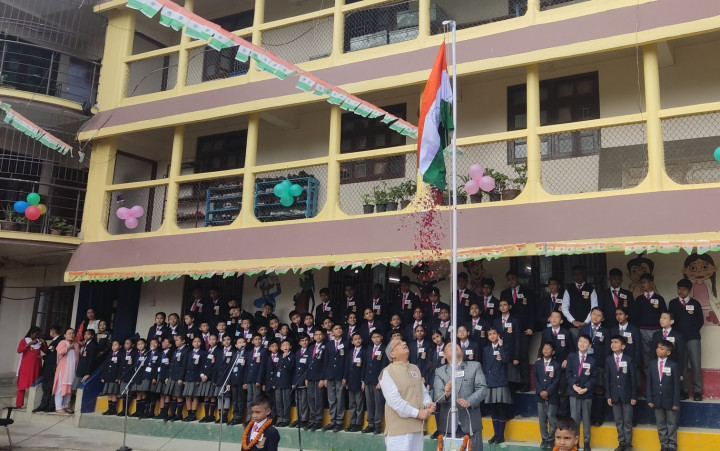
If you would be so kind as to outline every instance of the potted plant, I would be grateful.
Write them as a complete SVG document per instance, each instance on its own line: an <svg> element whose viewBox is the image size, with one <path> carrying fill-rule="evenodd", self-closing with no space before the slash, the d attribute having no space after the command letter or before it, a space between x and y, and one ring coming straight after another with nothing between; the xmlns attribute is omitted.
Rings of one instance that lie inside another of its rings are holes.
<svg viewBox="0 0 720 451"><path fill-rule="evenodd" d="M404 195L402 185L396 185L398 186L391 187L388 191L388 198L387 211L394 211L398 209L398 204L402 199Z"/></svg>
<svg viewBox="0 0 720 451"><path fill-rule="evenodd" d="M363 213L366 214L370 214L374 213L374 206L373 202L374 198L372 194L364 194L360 196L363 204Z"/></svg>
<svg viewBox="0 0 720 451"><path fill-rule="evenodd" d="M457 195L457 205L465 204L467 201L467 192L466 194L464 186L458 186ZM452 189L448 188L443 194L443 205L448 206L452 205L452 197L453 193Z"/></svg>
<svg viewBox="0 0 720 451"><path fill-rule="evenodd" d="M384 212L387 210L388 197L388 193L380 185L375 185L373 188L373 194L377 213Z"/></svg>
<svg viewBox="0 0 720 451"><path fill-rule="evenodd" d="M471 203L481 203L482 201L482 191L478 191L478 192L474 194L470 194L469 197ZM463 188L464 188L465 184L470 180L470 175L460 176L460 180L462 184Z"/></svg>
<svg viewBox="0 0 720 451"><path fill-rule="evenodd" d="M508 176L502 173L489 168L485 170L485 174L493 178L495 182L495 188L487 194L491 202L498 201L502 199L502 191L507 188L508 180Z"/></svg>
<svg viewBox="0 0 720 451"><path fill-rule="evenodd" d="M62 235L67 236L75 236L75 226L74 226L71 224L67 224L67 226L63 229L62 234Z"/></svg>
<svg viewBox="0 0 720 451"><path fill-rule="evenodd" d="M402 188L402 198L400 201L400 208L403 209L409 205L416 194L417 188L417 183L413 180L407 180L400 185Z"/></svg>
<svg viewBox="0 0 720 451"><path fill-rule="evenodd" d="M19 229L18 220L17 222L18 214L13 210L12 206L8 205L3 211L3 219L0 223L0 229L8 231L18 231Z"/></svg>
<svg viewBox="0 0 720 451"><path fill-rule="evenodd" d="M51 235L61 235L65 230L68 226L67 222L63 218L52 216L48 220Z"/></svg>
<svg viewBox="0 0 720 451"><path fill-rule="evenodd" d="M515 177L509 177L506 185L502 192L502 200L511 200L517 197L525 186L527 182L527 166L523 163L511 163L510 165L515 173Z"/></svg>

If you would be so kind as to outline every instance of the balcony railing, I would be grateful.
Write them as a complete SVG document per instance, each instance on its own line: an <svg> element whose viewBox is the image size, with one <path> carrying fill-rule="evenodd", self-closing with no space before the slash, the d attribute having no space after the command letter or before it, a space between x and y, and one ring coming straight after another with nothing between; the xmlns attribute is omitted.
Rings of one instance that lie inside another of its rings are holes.
<svg viewBox="0 0 720 451"><path fill-rule="evenodd" d="M13 89L52 96L80 103L87 102L94 105L97 91L99 72L99 63L81 59L43 47L27 43L8 40L0 40L0 87Z"/></svg>
<svg viewBox="0 0 720 451"><path fill-rule="evenodd" d="M81 229L81 225L86 189L61 184L43 183L37 181L15 178L0 178L0 219L3 230L70 236L76 236ZM40 194L42 203L46 208L46 213L34 221L28 221L23 214L13 214L13 205L16 201L24 200L29 192L35 192Z"/></svg>

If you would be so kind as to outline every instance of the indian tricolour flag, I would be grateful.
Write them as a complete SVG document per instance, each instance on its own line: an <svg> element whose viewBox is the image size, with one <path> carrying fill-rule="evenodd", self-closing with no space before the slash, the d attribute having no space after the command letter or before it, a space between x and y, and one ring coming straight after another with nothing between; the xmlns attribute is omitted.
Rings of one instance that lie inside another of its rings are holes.
<svg viewBox="0 0 720 451"><path fill-rule="evenodd" d="M183 32L186 35L194 39L207 41L214 35L217 30L212 27L213 24L199 16L195 15L189 21Z"/></svg>
<svg viewBox="0 0 720 451"><path fill-rule="evenodd" d="M443 43L439 51L429 78L422 96L420 112L418 136L418 166L424 182L432 185L441 190L445 189L446 183L445 179L446 171L443 151L448 145L448 132L453 129L452 113L452 90L447 70L445 51L445 44Z"/></svg>
<svg viewBox="0 0 720 451"><path fill-rule="evenodd" d="M127 7L141 11L145 15L150 18L154 17L162 8L166 4L168 0L127 0Z"/></svg>
<svg viewBox="0 0 720 451"><path fill-rule="evenodd" d="M163 6L160 15L160 24L167 27L170 27L177 31L181 30L185 26L187 25L190 20L191 13L173 2L170 1Z"/></svg>

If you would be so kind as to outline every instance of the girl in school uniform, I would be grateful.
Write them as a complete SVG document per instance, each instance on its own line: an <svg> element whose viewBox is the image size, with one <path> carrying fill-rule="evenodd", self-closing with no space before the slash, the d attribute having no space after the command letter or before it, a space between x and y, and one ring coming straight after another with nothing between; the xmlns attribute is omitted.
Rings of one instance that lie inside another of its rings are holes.
<svg viewBox="0 0 720 451"><path fill-rule="evenodd" d="M186 337L182 333L175 336L175 343L176 349L172 354L163 388L163 393L173 399L167 418L163 421L177 421L183 419L182 414L184 403L183 393L185 372L189 358L190 351L186 344Z"/></svg>
<svg viewBox="0 0 720 451"><path fill-rule="evenodd" d="M218 401L217 407L222 413L214 423L221 423L226 424L228 421L228 416L230 405L232 395L228 388L230 384L224 385L234 363L236 355L232 346L232 337L226 334L222 339L222 347L220 347L219 357L216 361L215 367L215 371L213 379L214 385L214 396Z"/></svg>
<svg viewBox="0 0 720 451"><path fill-rule="evenodd" d="M446 364L443 351L445 345L444 334L438 329L432 331L431 338L433 345L433 355L432 370L428 375L429 380L434 381L435 370ZM436 424L440 424L441 419L439 409L434 413ZM438 435L440 435L440 430L439 428L431 435L431 439L437 439ZM440 394L435 394L433 389L431 396L434 401Z"/></svg>
<svg viewBox="0 0 720 451"><path fill-rule="evenodd" d="M139 338L136 344L137 357L133 373L139 369L139 371L135 377L132 386L131 391L136 392L136 400L135 411L128 416L133 417L142 418L145 412L146 398L146 392L149 391L150 384L150 380L145 378L146 373L145 369L153 370L149 365L149 361L148 357L150 350L146 348L147 343L145 339Z"/></svg>
<svg viewBox="0 0 720 451"><path fill-rule="evenodd" d="M500 300L497 305L500 312L497 318L493 321L493 326L497 331L505 346L508 352L509 360L506 365L507 375L509 383L517 386L523 383L519 368L521 358L520 353L520 334L523 333L521 329L519 320L510 314L511 306L507 300Z"/></svg>
<svg viewBox="0 0 720 451"><path fill-rule="evenodd" d="M104 385L102 391L108 398L108 409L101 415L115 415L117 412L117 403L119 391L121 359L120 352L122 346L119 340L113 340L111 343L111 350L106 359L106 365L102 375L101 381Z"/></svg>
<svg viewBox="0 0 720 451"><path fill-rule="evenodd" d="M121 398L128 400L133 397L128 395L133 391L130 382L134 374L136 369L135 365L137 360L138 355L135 349L135 343L133 339L126 339L124 343L124 351L119 354L121 354L120 365L120 389L119 393ZM128 407L123 401L122 409L118 412L118 416L124 416ZM125 396L126 392L128 396Z"/></svg>
<svg viewBox="0 0 720 451"><path fill-rule="evenodd" d="M200 393L200 386L201 380L200 376L203 362L206 358L207 352L203 349L204 343L201 337L198 336L192 339L192 350L188 355L188 359L186 363L186 370L184 380L184 387L183 394L185 398L186 407L188 414L183 420L185 423L197 420L196 414Z"/></svg>
<svg viewBox="0 0 720 451"><path fill-rule="evenodd" d="M216 394L215 377L215 373L217 369L218 362L222 359L222 348L217 345L217 333L210 333L208 340L208 349L205 357L203 360L200 378L201 379L199 396L204 397L204 415L200 422L202 423L215 421Z"/></svg>
<svg viewBox="0 0 720 451"><path fill-rule="evenodd" d="M16 351L22 355L18 371L16 407L21 408L24 403L25 393L26 389L32 386L39 376L42 365L41 353L47 350L46 342L39 338L40 328L36 326L32 326L26 335L20 342Z"/></svg>
<svg viewBox="0 0 720 451"><path fill-rule="evenodd" d="M491 327L487 332L488 344L483 351L482 365L488 389L485 399L485 404L490 408L494 431L494 435L488 443L501 443L505 441L504 434L506 419L506 405L512 403L511 394L508 385L507 365L510 360L509 352L504 341L500 336L499 330L495 327Z"/></svg>
<svg viewBox="0 0 720 451"><path fill-rule="evenodd" d="M107 321L101 320L98 324L98 329L96 333L95 338L97 342L97 361L102 362L106 360L108 355L111 350L112 340L112 336L108 329L108 325Z"/></svg>
<svg viewBox="0 0 720 451"><path fill-rule="evenodd" d="M160 413L157 418L165 420L168 416L168 409L170 405L170 397L164 393L164 383L167 378L171 357L173 353L172 338L167 337L162 339L161 345L162 349L160 350L153 375L152 386L151 390L160 399Z"/></svg>
<svg viewBox="0 0 720 451"><path fill-rule="evenodd" d="M459 325L457 331L458 343L461 347L463 355L463 361L480 361L481 357L479 347L474 341L469 338L469 332L466 325Z"/></svg>
<svg viewBox="0 0 720 451"><path fill-rule="evenodd" d="M149 342L148 352L146 356L145 369L141 370L143 381L142 387L145 392L145 400L144 409L141 410L139 418L154 418L155 414L155 408L157 396L154 391L154 387L156 383L157 370L159 363L159 359L161 352L159 348L159 342L162 338L152 338Z"/></svg>

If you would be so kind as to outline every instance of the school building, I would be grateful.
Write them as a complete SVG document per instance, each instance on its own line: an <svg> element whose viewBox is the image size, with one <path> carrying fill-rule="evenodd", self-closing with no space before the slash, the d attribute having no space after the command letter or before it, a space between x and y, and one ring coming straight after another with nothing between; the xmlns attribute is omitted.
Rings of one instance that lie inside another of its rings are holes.
<svg viewBox="0 0 720 451"><path fill-rule="evenodd" d="M475 282L492 275L501 293L507 269L519 270L522 282L543 293L552 274L570 283L573 264L585 263L591 285L606 288L608 270L617 267L625 273L624 287L639 295L638 276L652 271L658 293L672 300L678 278L691 277L703 306L704 403L683 402L681 426L703 428L698 434L681 434L680 449L702 449L720 440L714 432L720 416L720 356L713 347L720 338L720 313L714 261L720 260L720 210L714 207L720 194L720 164L713 156L720 143L720 13L714 0L287 0L179 0L175 3L410 123L418 124L421 93L444 35L443 20L457 22L458 176L467 176L470 165L480 163L496 180L496 190L477 196L458 191L460 267ZM191 289L217 287L223 299L237 299L247 311L266 298L274 299L282 322L293 308L312 308L313 294L326 285L338 299L346 282L356 282L360 298L368 298L373 283L381 283L389 296L397 292L399 277L438 279L445 302L450 298L449 265L435 263L429 276L412 272L417 262L446 255L450 246L450 210L440 205L429 222L417 169L416 141L389 129L386 123L350 113L318 96L296 89L297 75L281 80L235 57L236 48L217 51L128 7L125 0L98 0L93 10L107 22L95 113L79 130L80 145L90 148L77 237L47 235L38 230L0 232L3 289L0 310L0 338L9 343L21 338L31 324L45 325L54 317L73 324L92 306L120 337L148 329L156 311L179 312L188 305ZM272 188L286 178L303 189L290 206L283 206ZM537 429L520 425L507 429L510 439L536 441ZM116 211L135 206L143 207L136 228L127 227ZM651 449L658 436L649 424L635 449ZM610 447L615 428L608 421L594 439ZM0 373L12 372L17 361L0 359ZM71 289L70 302L43 293ZM58 257L50 267L41 251ZM24 254L41 255L23 264ZM52 104L52 95L35 95ZM0 85L0 99L10 94Z"/></svg>

